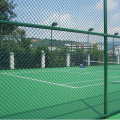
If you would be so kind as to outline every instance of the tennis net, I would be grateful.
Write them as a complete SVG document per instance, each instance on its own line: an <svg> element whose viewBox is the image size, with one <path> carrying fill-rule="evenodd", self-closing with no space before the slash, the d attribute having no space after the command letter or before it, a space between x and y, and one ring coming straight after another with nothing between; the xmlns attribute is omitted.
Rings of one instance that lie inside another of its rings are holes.
<svg viewBox="0 0 120 120"><path fill-rule="evenodd" d="M84 64L86 68L89 67L91 67L97 69L104 69L104 62L102 61L90 61L84 60ZM111 69L120 70L120 64L117 62L107 62L108 68L109 69Z"/></svg>

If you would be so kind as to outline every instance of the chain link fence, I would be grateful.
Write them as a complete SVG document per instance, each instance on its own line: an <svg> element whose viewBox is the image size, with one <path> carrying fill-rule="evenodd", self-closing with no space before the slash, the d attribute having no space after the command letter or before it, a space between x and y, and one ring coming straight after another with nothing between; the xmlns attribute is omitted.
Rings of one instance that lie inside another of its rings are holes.
<svg viewBox="0 0 120 120"><path fill-rule="evenodd" d="M0 81L1 85L0 89L1 93L1 107L0 105L1 113L0 118L3 119L91 119L106 118L116 113L120 112L120 39L120 15L119 10L120 0L88 0L84 1L80 0L27 0L1 0L0 3L0 72Z"/></svg>

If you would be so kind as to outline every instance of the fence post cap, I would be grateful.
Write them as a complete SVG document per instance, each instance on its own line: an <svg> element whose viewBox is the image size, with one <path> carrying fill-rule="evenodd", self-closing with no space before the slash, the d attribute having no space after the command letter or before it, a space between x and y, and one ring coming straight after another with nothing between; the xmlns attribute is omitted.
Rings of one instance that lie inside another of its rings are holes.
<svg viewBox="0 0 120 120"><path fill-rule="evenodd" d="M43 53L44 53L43 49L42 52Z"/></svg>

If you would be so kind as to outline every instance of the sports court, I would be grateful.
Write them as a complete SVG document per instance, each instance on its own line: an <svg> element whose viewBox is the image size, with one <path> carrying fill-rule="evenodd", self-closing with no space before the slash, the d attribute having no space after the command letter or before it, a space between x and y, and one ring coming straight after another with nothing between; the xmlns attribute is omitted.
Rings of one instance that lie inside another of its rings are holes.
<svg viewBox="0 0 120 120"><path fill-rule="evenodd" d="M1 11L0 20L0 86L0 119L106 119L120 112L120 11L120 0L0 0L0 13Z"/></svg>
<svg viewBox="0 0 120 120"><path fill-rule="evenodd" d="M59 118L68 119L66 118L73 119L82 118L86 119L100 116L103 114L104 102L104 71L103 66L85 66L85 68L75 67L52 68L35 69L5 70L0 71L0 73L3 79L1 81L2 90L1 99L2 103L1 108L2 110L0 119L15 119L19 118L24 119L36 119L40 118L45 119L61 119ZM120 74L119 70L114 69L115 65L114 66L110 65L108 73L108 85L109 83L108 92L109 90L108 97L108 109L110 109L112 104L114 104L114 108L112 110L119 108L119 103L120 97L119 99L120 89Z"/></svg>

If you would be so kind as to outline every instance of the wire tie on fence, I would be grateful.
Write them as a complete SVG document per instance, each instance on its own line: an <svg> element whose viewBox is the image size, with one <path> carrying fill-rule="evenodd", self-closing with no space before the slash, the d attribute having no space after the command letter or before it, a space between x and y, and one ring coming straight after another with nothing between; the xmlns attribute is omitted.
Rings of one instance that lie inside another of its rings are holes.
<svg viewBox="0 0 120 120"><path fill-rule="evenodd" d="M104 34L104 36L108 36L108 34Z"/></svg>

